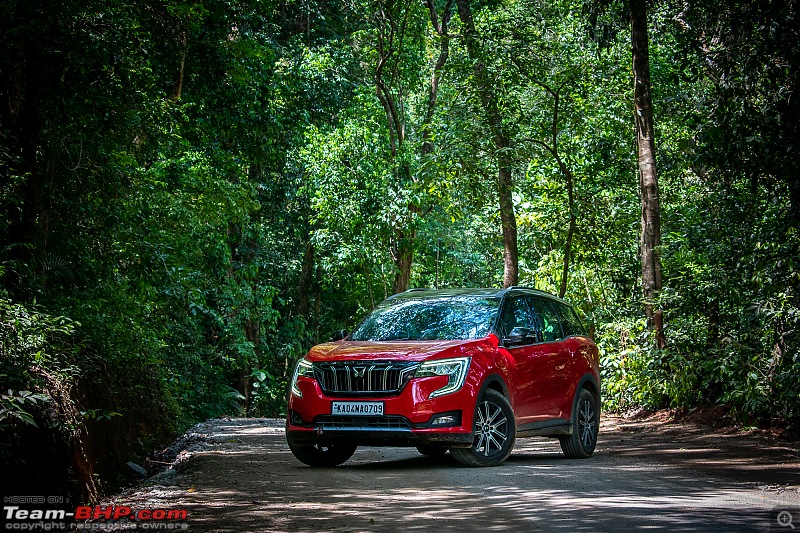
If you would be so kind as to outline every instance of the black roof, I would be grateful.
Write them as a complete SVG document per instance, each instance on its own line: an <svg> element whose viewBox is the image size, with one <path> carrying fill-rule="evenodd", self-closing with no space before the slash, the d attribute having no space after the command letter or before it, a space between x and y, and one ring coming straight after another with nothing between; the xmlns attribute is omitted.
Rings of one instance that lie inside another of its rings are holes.
<svg viewBox="0 0 800 533"><path fill-rule="evenodd" d="M467 288L445 289L415 288L391 296L386 300L417 299L439 298L456 297L473 297L502 298L508 295L523 294L539 296L559 301L569 305L569 303L550 293L536 289L525 287L513 286L505 289L487 288Z"/></svg>

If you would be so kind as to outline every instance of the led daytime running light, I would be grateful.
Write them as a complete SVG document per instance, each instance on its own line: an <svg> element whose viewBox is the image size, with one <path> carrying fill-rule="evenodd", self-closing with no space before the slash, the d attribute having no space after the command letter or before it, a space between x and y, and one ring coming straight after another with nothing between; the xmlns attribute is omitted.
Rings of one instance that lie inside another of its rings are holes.
<svg viewBox="0 0 800 533"><path fill-rule="evenodd" d="M291 390L297 397L302 398L302 393L297 386L297 381L299 376L314 377L313 370L313 365L305 359L302 359L298 361L291 383Z"/></svg>
<svg viewBox="0 0 800 533"><path fill-rule="evenodd" d="M443 387L432 392L428 398L433 398L456 392L461 389L465 381L471 358L469 357L457 358L436 360L423 363L416 371L414 377L448 376L448 384Z"/></svg>

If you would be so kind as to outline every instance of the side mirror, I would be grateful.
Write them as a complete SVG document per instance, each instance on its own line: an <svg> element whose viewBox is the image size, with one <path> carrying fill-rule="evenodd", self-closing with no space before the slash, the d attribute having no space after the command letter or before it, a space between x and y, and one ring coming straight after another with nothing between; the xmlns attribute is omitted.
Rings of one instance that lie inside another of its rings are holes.
<svg viewBox="0 0 800 533"><path fill-rule="evenodd" d="M341 330L337 331L332 335L331 340L331 342L338 341L345 339L349 334L348 330Z"/></svg>
<svg viewBox="0 0 800 533"><path fill-rule="evenodd" d="M514 345L531 343L536 341L536 336L534 331L531 328L515 327L510 332L505 340L505 344L508 346Z"/></svg>

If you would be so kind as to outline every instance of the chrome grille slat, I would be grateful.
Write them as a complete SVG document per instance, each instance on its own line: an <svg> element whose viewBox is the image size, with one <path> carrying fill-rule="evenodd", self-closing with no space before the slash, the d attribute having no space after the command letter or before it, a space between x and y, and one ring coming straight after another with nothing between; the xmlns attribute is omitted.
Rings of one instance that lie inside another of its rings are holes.
<svg viewBox="0 0 800 533"><path fill-rule="evenodd" d="M314 374L322 389L327 394L332 394L344 396L391 396L399 394L410 379L420 363L404 361L337 361L313 363Z"/></svg>

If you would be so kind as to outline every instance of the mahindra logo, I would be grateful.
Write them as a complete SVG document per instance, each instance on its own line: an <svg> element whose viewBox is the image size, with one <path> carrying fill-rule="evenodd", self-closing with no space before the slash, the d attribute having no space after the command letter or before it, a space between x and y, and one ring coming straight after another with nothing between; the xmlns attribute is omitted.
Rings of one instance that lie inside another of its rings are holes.
<svg viewBox="0 0 800 533"><path fill-rule="evenodd" d="M359 378L363 377L365 373L367 367L352 367L352 372L353 370L354 377Z"/></svg>

